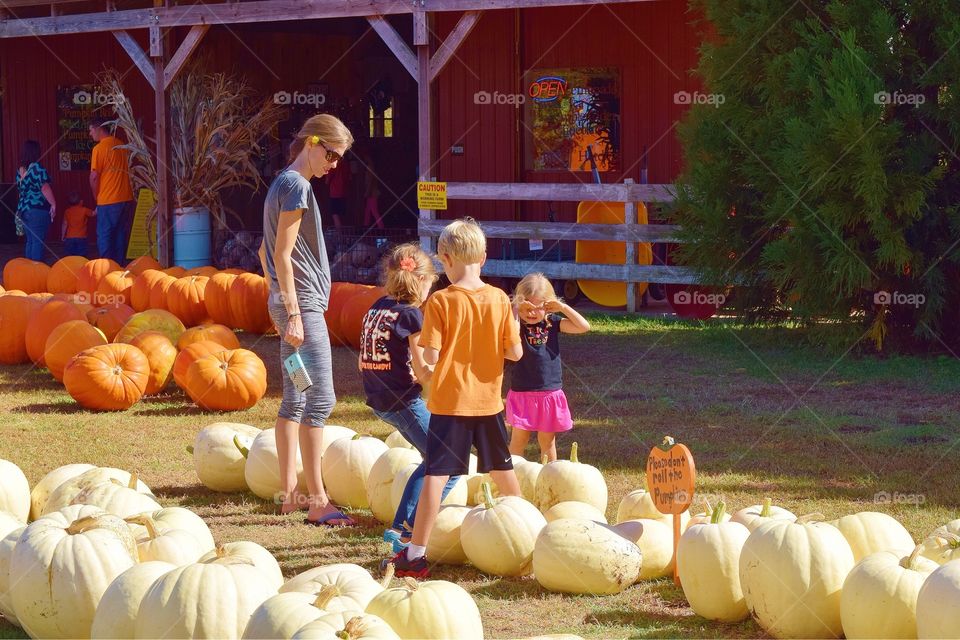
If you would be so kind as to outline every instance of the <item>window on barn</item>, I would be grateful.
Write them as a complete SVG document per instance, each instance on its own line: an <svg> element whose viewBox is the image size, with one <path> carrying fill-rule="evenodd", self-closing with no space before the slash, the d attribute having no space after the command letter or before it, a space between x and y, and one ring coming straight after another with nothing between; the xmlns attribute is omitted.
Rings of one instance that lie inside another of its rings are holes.
<svg viewBox="0 0 960 640"><path fill-rule="evenodd" d="M371 138L393 138L393 134L394 112L393 99L390 97L388 106L378 113L372 105L369 108L369 134Z"/></svg>

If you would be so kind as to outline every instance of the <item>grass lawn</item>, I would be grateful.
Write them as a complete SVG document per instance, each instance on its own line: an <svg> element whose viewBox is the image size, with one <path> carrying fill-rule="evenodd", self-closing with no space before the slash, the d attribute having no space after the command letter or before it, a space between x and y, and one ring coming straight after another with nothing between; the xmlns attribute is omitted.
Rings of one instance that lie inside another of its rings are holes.
<svg viewBox="0 0 960 640"><path fill-rule="evenodd" d="M561 456L578 440L581 461L599 466L608 481L610 500L607 515L612 521L621 496L642 485L645 454L668 433L690 447L697 461L699 494L727 500L730 511L759 502L765 495L798 514L818 512L829 518L864 510L883 511L897 517L917 539L960 513L956 484L960 455L960 362L949 357L869 359L812 348L799 331L783 327L747 328L715 322L707 326L663 320L592 316L595 330L586 336L564 337L565 383L577 426L559 440ZM81 410L47 372L24 367L0 368L0 411L3 415L0 457L19 463L32 483L54 467L74 461L138 470L164 504L191 507L207 521L218 541L252 539L274 552L287 577L317 565L347 561L375 570L388 548L379 540L383 527L367 512L359 512L361 527L337 533L301 526L299 516L282 517L252 494L216 494L199 485L186 449L198 428L215 421L236 421L267 428L274 423L280 390L276 337L242 336L242 342L262 355L270 371L270 392L257 408L245 413L210 415L187 406L180 392L146 400L123 414L96 414ZM697 617L686 605L682 591L666 580L637 585L614 597L568 597L544 592L533 578L504 579L482 575L470 567L435 567L434 577L458 582L475 595L488 637L503 638L565 632L590 637L763 637L763 631L752 622L722 626ZM337 347L335 357L338 405L330 422L384 437L390 428L376 420L361 399L354 352ZM0 621L0 637L19 637L22 632ZM527 457L538 458L532 444Z"/></svg>

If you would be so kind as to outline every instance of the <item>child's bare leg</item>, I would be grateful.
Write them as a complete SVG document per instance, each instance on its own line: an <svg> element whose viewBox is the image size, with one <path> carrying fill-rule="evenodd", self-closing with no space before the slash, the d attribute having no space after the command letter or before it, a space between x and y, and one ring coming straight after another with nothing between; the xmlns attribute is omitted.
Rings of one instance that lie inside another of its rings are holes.
<svg viewBox="0 0 960 640"><path fill-rule="evenodd" d="M519 483L513 469L507 470L490 470L490 475L496 484L501 496L522 496ZM419 510L418 516L417 524L419 524Z"/></svg>
<svg viewBox="0 0 960 640"><path fill-rule="evenodd" d="M546 454L548 462L557 461L556 438L556 434L551 432L541 432L537 432L538 441L542 455Z"/></svg>
<svg viewBox="0 0 960 640"><path fill-rule="evenodd" d="M418 546L426 547L429 537L438 515L441 501L442 491L450 476L438 476L426 475L424 480L416 512L416 518L411 543Z"/></svg>
<svg viewBox="0 0 960 640"><path fill-rule="evenodd" d="M523 456L530 437L530 432L525 430L514 427L512 431L509 447L510 454Z"/></svg>

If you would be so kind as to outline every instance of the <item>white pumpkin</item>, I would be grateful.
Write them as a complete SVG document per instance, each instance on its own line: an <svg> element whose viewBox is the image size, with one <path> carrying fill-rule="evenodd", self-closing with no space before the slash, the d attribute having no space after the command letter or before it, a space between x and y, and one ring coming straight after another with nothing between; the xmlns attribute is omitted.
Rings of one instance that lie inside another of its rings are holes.
<svg viewBox="0 0 960 640"><path fill-rule="evenodd" d="M391 486L391 503L394 513L399 508L403 493L408 481L417 467L419 463L412 463L407 465L398 471ZM468 500L467 477L461 476L454 486L443 500L441 505L466 505Z"/></svg>
<svg viewBox="0 0 960 640"><path fill-rule="evenodd" d="M922 555L940 564L945 564L950 561L960 559L960 519L955 519L933 531L924 541L924 548Z"/></svg>
<svg viewBox="0 0 960 640"><path fill-rule="evenodd" d="M246 456L246 463L244 467L244 479L251 492L263 499L277 501L281 491L281 482L275 428L269 428L261 431L257 434L249 448L236 439L235 444L242 455ZM296 462L299 486L306 486L301 455L298 447L297 458Z"/></svg>
<svg viewBox="0 0 960 640"><path fill-rule="evenodd" d="M26 476L17 465L9 461L0 459L0 511L5 511L11 514L21 521L26 522L30 515L31 506L30 489Z"/></svg>
<svg viewBox="0 0 960 640"><path fill-rule="evenodd" d="M54 469L47 473L31 490L31 500L30 519L33 520L41 516L50 494L65 482L89 470L94 469L95 465L79 463L65 465Z"/></svg>
<svg viewBox="0 0 960 640"><path fill-rule="evenodd" d="M296 576L282 585L280 589L281 593L299 592L311 594L325 594L323 610L331 613L354 610L363 610L373 597L384 590L383 584L389 584L393 574L392 565L388 568L388 572L382 583L378 582L363 568L352 564L336 564L307 571Z"/></svg>
<svg viewBox="0 0 960 640"><path fill-rule="evenodd" d="M134 637L139 639L154 638L210 638L233 639L241 637L254 611L269 597L276 594L276 589L271 586L271 579L253 564L248 558L235 556L219 556L201 562L177 568L157 579L145 594L137 614Z"/></svg>
<svg viewBox="0 0 960 640"><path fill-rule="evenodd" d="M249 450L260 429L249 425L239 423L217 422L202 428L195 437L193 444L187 449L192 455L195 470L201 483L209 489L219 492L229 492L242 491L248 488L244 475L246 460L236 443Z"/></svg>
<svg viewBox="0 0 960 640"><path fill-rule="evenodd" d="M386 437L385 442L386 445L391 448L401 448L415 450L415 447L403 436L401 432L395 430Z"/></svg>
<svg viewBox="0 0 960 640"><path fill-rule="evenodd" d="M690 518L682 528L683 533L696 524L720 524L713 522L714 507L712 507L708 501L704 500L706 508L706 510L690 517ZM720 523L731 521L731 515L724 510L721 516ZM669 523L671 521L667 520L665 521Z"/></svg>
<svg viewBox="0 0 960 640"><path fill-rule="evenodd" d="M441 507L427 544L426 555L428 561L443 564L459 565L467 563L467 556L463 548L461 538L462 525L471 508L463 505L446 505Z"/></svg>
<svg viewBox="0 0 960 640"><path fill-rule="evenodd" d="M5 511L0 511L0 537L6 536L10 531L24 527L27 523L10 513Z"/></svg>
<svg viewBox="0 0 960 640"><path fill-rule="evenodd" d="M252 614L242 637L246 640L271 640L281 638L291 638L295 632L305 625L327 614L326 604L335 594L334 587L329 587L319 594L293 591L274 595L263 602Z"/></svg>
<svg viewBox="0 0 960 640"><path fill-rule="evenodd" d="M285 583L279 564L275 558L267 549L256 543L248 541L236 541L221 545L204 555L199 561L200 563L211 562L217 559L236 559L252 563L260 572L264 576L267 587L275 593Z"/></svg>
<svg viewBox="0 0 960 640"><path fill-rule="evenodd" d="M561 519L548 523L539 534L534 548L533 559L534 573L539 584L550 591L583 594L612 594L621 592L638 580L640 574L642 556L639 548L605 525L586 520Z"/></svg>
<svg viewBox="0 0 960 640"><path fill-rule="evenodd" d="M306 625L297 631L292 637L298 640L325 640L333 638L349 640L400 640L400 638L383 619L375 615L356 612L342 612L323 616L317 620Z"/></svg>
<svg viewBox="0 0 960 640"><path fill-rule="evenodd" d="M739 565L742 549L750 533L742 524L724 520L725 504L721 502L712 511L710 523L691 525L681 537L677 548L677 572L686 598L695 613L706 619L729 623L741 621L750 616L739 580Z"/></svg>
<svg viewBox="0 0 960 640"><path fill-rule="evenodd" d="M338 439L330 444L323 456L321 465L325 488L331 500L341 505L356 508L366 508L370 506L367 496L366 482L375 461L389 449L384 442L371 436L357 435L351 438Z"/></svg>
<svg viewBox="0 0 960 640"><path fill-rule="evenodd" d="M341 439L350 439L357 435L356 431L347 427L336 425L332 425L328 424L323 427L323 441L321 447L321 457L325 453L328 447L334 442Z"/></svg>
<svg viewBox="0 0 960 640"><path fill-rule="evenodd" d="M741 552L739 571L741 585L747 606L755 619L767 632L779 638L837 638L841 636L840 601L843 582L854 565L853 554L848 543L839 530L826 523L798 521L794 523L769 519L757 526L747 539Z"/></svg>
<svg viewBox="0 0 960 640"><path fill-rule="evenodd" d="M145 512L157 510L163 508L151 496L122 485L117 480L109 480L92 486L83 490L72 499L71 504L81 504L97 506L105 511L121 518L125 518Z"/></svg>
<svg viewBox="0 0 960 640"><path fill-rule="evenodd" d="M578 444L573 442L570 460L559 460L546 464L538 475L536 487L536 505L541 511L545 511L559 502L568 501L584 502L592 505L602 512L606 512L608 496L606 481L600 471L596 467L578 462Z"/></svg>
<svg viewBox="0 0 960 640"><path fill-rule="evenodd" d="M95 612L89 637L96 639L125 639L134 637L136 617L141 603L147 591L157 579L176 568L173 564L157 561L146 561L131 567L115 578L104 592Z"/></svg>
<svg viewBox="0 0 960 640"><path fill-rule="evenodd" d="M783 508L772 505L771 498L765 498L763 503L759 505L755 505L741 509L732 516L731 521L743 524L748 530L753 531L761 524L771 520L792 522L796 520L797 516L791 512Z"/></svg>
<svg viewBox="0 0 960 640"><path fill-rule="evenodd" d="M643 561L638 580L649 580L673 575L674 567L673 528L660 521L647 519L639 519L626 521L611 527L621 536L637 545L641 552Z"/></svg>
<svg viewBox="0 0 960 640"><path fill-rule="evenodd" d="M74 499L82 492L96 485L114 480L127 487L135 483L136 491L149 496L153 495L149 487L139 479L138 475L120 469L108 467L95 467L65 481L51 492L42 510L42 514L56 512L74 503Z"/></svg>
<svg viewBox="0 0 960 640"><path fill-rule="evenodd" d="M507 496L494 499L490 483L483 483L484 504L474 507L466 516L461 527L461 543L466 556L474 566L486 573L502 576L522 576L531 574L533 549L538 535L546 524L546 520L534 505L517 496Z"/></svg>
<svg viewBox="0 0 960 640"><path fill-rule="evenodd" d="M483 640L483 629L480 614L476 604L468 592L454 583L438 580L421 582L405 577L401 586L385 590L372 599L365 612L381 618L403 639L442 640L454 638L458 640Z"/></svg>
<svg viewBox="0 0 960 640"><path fill-rule="evenodd" d="M13 551L20 536L26 527L22 526L8 532L4 537L0 538L0 614L8 621L13 624L18 624L18 620L13 608L12 595L10 591L9 572L9 567Z"/></svg>
<svg viewBox="0 0 960 640"><path fill-rule="evenodd" d="M661 513L654 504L651 495L644 489L638 489L627 493L618 505L616 523L640 519L660 521L672 527L673 515ZM681 521L681 530L685 530L690 519L689 509L680 515Z"/></svg>
<svg viewBox="0 0 960 640"><path fill-rule="evenodd" d="M371 512L380 522L388 524L393 523L395 512L393 505L391 491L395 477L400 470L410 464L419 464L422 459L419 453L415 449L391 448L384 452L374 463L370 470L366 483L367 497Z"/></svg>
<svg viewBox="0 0 960 640"><path fill-rule="evenodd" d="M858 562L868 556L879 551L902 551L901 555L907 554L917 546L908 531L895 519L887 514L875 512L862 512L842 517L829 523L839 529L849 544L854 555L854 561Z"/></svg>
<svg viewBox="0 0 960 640"><path fill-rule="evenodd" d="M323 565L304 571L285 582L279 589L280 593L295 591L310 593L314 593L314 586L318 577L328 573L335 576L326 580L328 582L341 574L358 575L366 578L373 579L369 572L361 566L350 563L337 563L329 565Z"/></svg>
<svg viewBox="0 0 960 640"><path fill-rule="evenodd" d="M161 534L170 529L179 529L187 531L198 540L204 553L214 550L216 546L212 535L208 527L201 517L188 509L181 507L168 507L157 510L138 514L126 519L136 538L144 537L148 532L144 526L131 521L138 517L145 516L152 519L157 530Z"/></svg>
<svg viewBox="0 0 960 640"><path fill-rule="evenodd" d="M86 506L77 510L80 519L71 520L62 513L51 513L36 520L21 533L10 560L9 573L13 608L22 627L33 637L54 638L89 637L94 614L104 592L115 578L138 562L135 542L127 526L122 520L95 507Z"/></svg>
<svg viewBox="0 0 960 640"><path fill-rule="evenodd" d="M607 522L605 515L592 505L586 503L575 501L564 501L553 506L543 514L547 522L563 518L592 520L598 522L606 524Z"/></svg>
<svg viewBox="0 0 960 640"><path fill-rule="evenodd" d="M911 554L904 556L900 553L889 551L879 551L868 556L855 565L844 582L841 597L841 618L844 635L847 639L894 638L916 638L918 594L925 580L939 566L934 562L919 555L923 546L918 546Z"/></svg>
<svg viewBox="0 0 960 640"><path fill-rule="evenodd" d="M514 467L515 474L521 489L522 496L530 502L536 504L536 483L543 466L543 464L537 462L524 460L521 464L516 464L516 458L514 458L515 462Z"/></svg>
<svg viewBox="0 0 960 640"><path fill-rule="evenodd" d="M917 637L921 639L932 638L960 638L960 566L960 562L952 561L940 566L927 577L918 594L916 613L917 617Z"/></svg>
<svg viewBox="0 0 960 640"><path fill-rule="evenodd" d="M488 473L476 473L467 475L468 502L468 506L475 506L484 504L484 493L482 487L484 483L490 484L492 494L494 498L499 497L500 493L499 488L492 476ZM511 455L515 473L517 468L525 463L525 459L520 455Z"/></svg>
<svg viewBox="0 0 960 640"><path fill-rule="evenodd" d="M147 533L136 538L138 553L141 562L156 561L170 564L174 566L182 566L197 562L208 551L194 535L183 529L169 528L159 529L153 519L148 516L142 515L127 520L128 523L142 525Z"/></svg>

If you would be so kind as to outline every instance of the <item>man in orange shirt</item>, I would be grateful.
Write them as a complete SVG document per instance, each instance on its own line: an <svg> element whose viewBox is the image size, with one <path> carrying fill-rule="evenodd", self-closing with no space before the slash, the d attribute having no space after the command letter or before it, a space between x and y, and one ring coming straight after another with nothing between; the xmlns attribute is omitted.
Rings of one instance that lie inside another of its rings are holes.
<svg viewBox="0 0 960 640"><path fill-rule="evenodd" d="M61 238L64 242L64 250L66 256L87 256L87 224L88 218L96 215L94 211L84 206L77 192L73 191L69 194L68 201L70 206L65 210L62 229Z"/></svg>
<svg viewBox="0 0 960 640"><path fill-rule="evenodd" d="M112 259L121 265L125 263L126 245L131 224L134 207L134 200L128 168L128 151L116 148L124 143L113 135L108 128L109 118L96 117L90 122L89 132L92 139L97 143L92 152L90 179L90 186L96 202L97 224L97 243L100 256Z"/></svg>

